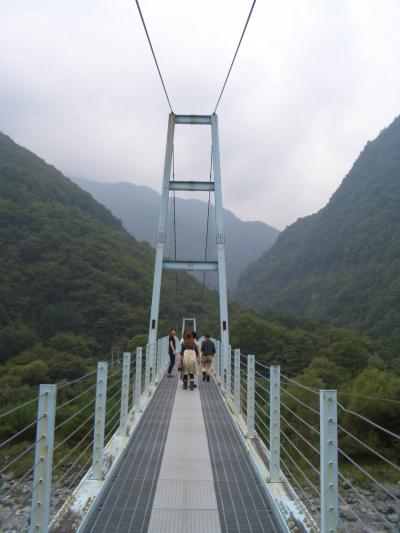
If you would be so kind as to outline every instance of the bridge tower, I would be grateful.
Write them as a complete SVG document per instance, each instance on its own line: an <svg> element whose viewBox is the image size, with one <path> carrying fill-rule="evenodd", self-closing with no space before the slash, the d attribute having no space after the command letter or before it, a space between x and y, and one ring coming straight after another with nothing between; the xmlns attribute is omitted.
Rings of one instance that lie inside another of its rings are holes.
<svg viewBox="0 0 400 533"><path fill-rule="evenodd" d="M154 275L150 322L149 327L149 345L154 346L157 336L162 273L162 269L194 271L218 271L221 341L225 354L229 344L229 337L227 295L225 256L225 240L223 224L222 195L219 144L218 119L216 114L208 115L178 115L170 113L168 123L167 137L159 220ZM188 259L184 261L170 261L164 259L164 252L166 236L169 194L170 191L214 191L215 199L216 241L217 261L195 261ZM177 181L171 180L171 169L173 153L175 125L188 125L211 126L212 151L214 175L214 181Z"/></svg>

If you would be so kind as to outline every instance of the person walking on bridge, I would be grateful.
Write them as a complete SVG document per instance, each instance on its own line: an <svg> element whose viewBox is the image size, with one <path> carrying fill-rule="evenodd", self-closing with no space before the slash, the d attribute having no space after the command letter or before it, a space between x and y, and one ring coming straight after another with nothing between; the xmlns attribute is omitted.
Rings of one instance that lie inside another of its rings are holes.
<svg viewBox="0 0 400 533"><path fill-rule="evenodd" d="M177 328L173 327L170 330L170 334L168 344L168 350L170 361L168 369L168 377L172 377L172 370L175 364L175 360L177 352L176 351L176 339L175 337L176 333L176 329Z"/></svg>
<svg viewBox="0 0 400 533"><path fill-rule="evenodd" d="M211 368L213 357L216 352L215 345L213 341L211 341L209 333L205 333L205 340L202 341L201 347L202 363L203 367L202 370L203 376L202 380L204 381L207 379L208 383L210 380L210 376L212 371Z"/></svg>
<svg viewBox="0 0 400 533"><path fill-rule="evenodd" d="M181 349L181 354L183 361L183 389L186 390L188 389L188 376L190 379L190 390L194 390L194 375L196 371L196 364L199 359L200 355L199 351L194 339L191 331L186 331L184 335L184 340Z"/></svg>

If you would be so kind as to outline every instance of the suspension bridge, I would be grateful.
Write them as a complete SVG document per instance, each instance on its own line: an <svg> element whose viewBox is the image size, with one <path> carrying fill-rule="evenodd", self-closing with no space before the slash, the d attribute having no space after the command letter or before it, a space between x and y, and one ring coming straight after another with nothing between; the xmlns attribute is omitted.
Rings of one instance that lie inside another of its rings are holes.
<svg viewBox="0 0 400 533"><path fill-rule="evenodd" d="M277 365L269 367L237 349L225 348L217 341L211 382L198 380L198 389L184 392L178 375L167 379L168 338L161 338L153 345L138 347L135 354L125 353L115 362L99 362L96 370L75 380L57 385L42 384L37 397L0 415L3 421L37 405L37 416L0 445L6 447L36 425L36 439L0 468L2 474L14 471L19 463L29 467L1 491L1 531L60 532L73 531L86 532L171 531L175 532L350 531L398 531L398 525L346 473L346 462L352 464L369 484L370 489L382 493L387 504L399 505L399 495L386 487L384 473L379 479L342 450L341 439L350 437L360 442L349 426L345 428L338 420L346 412L353 419L396 440L400 437L356 412L349 411L338 401L337 391L308 388L285 375ZM364 444L366 450L385 468L399 468L381 453ZM30 510L21 524L23 509ZM21 493L22 485L30 488ZM350 513L350 521L343 519Z"/></svg>
<svg viewBox="0 0 400 533"><path fill-rule="evenodd" d="M255 4L254 0L213 114L207 115L177 115L173 111L139 4L135 0L171 112L169 116L148 339L147 344L110 361L100 361L92 372L68 382L41 385L37 397L0 414L0 422L21 420L19 427L0 444L0 449L8 449L35 431L35 437L29 445L10 455L0 470L4 482L0 494L0 531L5 532L24 531L46 533L167 532L182 533L278 532L399 531L400 518L395 514L400 507L400 493L385 484L385 468L400 473L400 467L382 453L363 442L353 430L352 420L384 435L398 446L399 436L359 413L347 409L338 399L339 390L315 390L292 379L277 365L268 366L252 355L230 346L225 261L225 240L222 210L222 193L217 109ZM159 307L163 269L207 272L216 271L218 276L220 319L211 382L198 380L196 389L184 392L177 372L169 380L166 375L168 363L168 338L158 336ZM174 260L165 258L169 198L177 191L205 191L214 196L216 261L207 260L208 218L204 260L177 259L174 208ZM174 171L174 133L177 126L210 126L212 153L210 179L205 181L176 181ZM342 439L352 440L380 465L379 475L356 461L342 446ZM349 465L369 487L369 494L346 472ZM378 490L389 511L369 496ZM340 421L344 414L351 423Z"/></svg>

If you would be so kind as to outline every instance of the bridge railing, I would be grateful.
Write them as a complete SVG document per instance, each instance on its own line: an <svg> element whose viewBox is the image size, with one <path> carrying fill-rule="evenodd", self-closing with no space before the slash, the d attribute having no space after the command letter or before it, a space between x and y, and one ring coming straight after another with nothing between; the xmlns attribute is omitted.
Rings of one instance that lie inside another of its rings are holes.
<svg viewBox="0 0 400 533"><path fill-rule="evenodd" d="M134 354L126 352L111 364L107 362L99 362L94 370L66 383L40 385L39 394L31 400L0 414L1 435L5 437L0 443L1 457L6 459L0 468L0 474L4 482L0 493L0 503L3 509L0 515L0 531L5 530L39 532L53 532L64 531L67 525L73 531L78 526L80 516L76 516L66 504L83 479L104 480L112 466L115 456L112 444L115 438L127 435L135 413L140 413L146 398L167 367L167 338L162 338L154 346L139 347ZM7 430L7 421L12 419L13 425ZM16 423L19 416L21 424Z"/></svg>
<svg viewBox="0 0 400 533"><path fill-rule="evenodd" d="M215 364L215 376L233 412L242 420L245 435L251 439L256 439L265 446L269 484L285 483L298 499L298 507L304 518L303 525L307 528L324 532L348 530L350 522L366 531L382 528L391 531L398 531L400 520L396 510L400 510L400 491L397 484L391 489L387 484L389 472L399 480L400 468L397 461L377 447L367 444L361 436L370 430L383 433L391 442L392 450L399 449L400 436L359 413L349 409L336 398L342 393L335 390L320 390L301 383L281 373L278 365L269 366L255 359L254 355L242 354L239 349L221 348L217 353ZM354 421L364 424L363 431L358 433ZM349 443L355 443L359 449L357 454ZM381 501L376 498L377 493Z"/></svg>

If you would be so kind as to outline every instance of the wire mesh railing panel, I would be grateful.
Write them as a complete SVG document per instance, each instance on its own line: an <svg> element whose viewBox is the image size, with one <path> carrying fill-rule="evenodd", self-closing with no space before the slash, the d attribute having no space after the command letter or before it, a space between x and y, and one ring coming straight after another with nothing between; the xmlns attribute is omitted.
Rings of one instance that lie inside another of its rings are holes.
<svg viewBox="0 0 400 533"><path fill-rule="evenodd" d="M320 489L320 433L319 392L295 382L281 374L281 414L280 418L281 428L281 464L292 473L290 477L294 482L294 489L299 498L303 499L307 494L305 505L319 519L319 511L321 494Z"/></svg>
<svg viewBox="0 0 400 533"><path fill-rule="evenodd" d="M270 444L270 389L269 385L270 381L269 374L269 368L256 361L255 364L255 428L256 432L269 450Z"/></svg>
<svg viewBox="0 0 400 533"><path fill-rule="evenodd" d="M93 431L95 411L96 391L96 372L93 372L84 380L66 385L57 395L56 415L55 424L50 510L50 518L54 516L68 497L75 481L79 482L80 478L77 474L81 471L83 465L89 466L93 444Z"/></svg>

